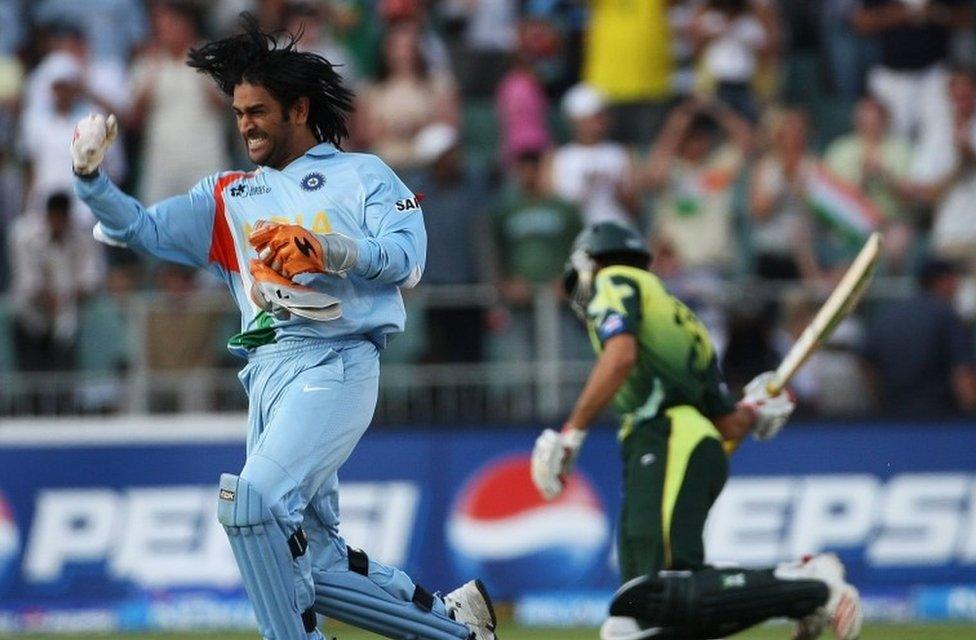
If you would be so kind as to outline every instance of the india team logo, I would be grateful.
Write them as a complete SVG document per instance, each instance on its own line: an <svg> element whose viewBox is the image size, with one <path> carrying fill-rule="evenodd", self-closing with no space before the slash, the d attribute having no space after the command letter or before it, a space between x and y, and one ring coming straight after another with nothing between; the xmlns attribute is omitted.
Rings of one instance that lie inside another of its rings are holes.
<svg viewBox="0 0 976 640"><path fill-rule="evenodd" d="M303 190L311 192L312 191L316 191L324 185L326 180L324 175L319 172L311 172L303 177L300 184Z"/></svg>
<svg viewBox="0 0 976 640"><path fill-rule="evenodd" d="M0 588L9 581L10 574L17 564L20 544L18 529L11 510L3 495L0 493Z"/></svg>
<svg viewBox="0 0 976 640"><path fill-rule="evenodd" d="M446 536L457 577L480 575L493 595L504 599L520 592L564 588L580 584L605 555L610 529L604 509L590 483L580 473L574 473L559 499L547 503L538 492L530 479L530 457L520 454L493 460L477 471L462 488L455 500L448 518Z"/></svg>

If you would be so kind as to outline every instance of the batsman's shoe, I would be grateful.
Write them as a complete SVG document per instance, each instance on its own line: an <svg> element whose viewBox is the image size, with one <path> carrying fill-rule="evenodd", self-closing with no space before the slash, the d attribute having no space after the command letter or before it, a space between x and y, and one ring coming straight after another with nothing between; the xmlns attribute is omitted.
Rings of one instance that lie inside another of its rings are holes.
<svg viewBox="0 0 976 640"><path fill-rule="evenodd" d="M863 614L859 592L854 586L848 583L844 583L838 588L837 602L831 613L830 624L835 636L839 640L855 640L860 637L860 632L863 622ZM832 600L835 594L832 589Z"/></svg>
<svg viewBox="0 0 976 640"><path fill-rule="evenodd" d="M826 604L813 613L797 621L792 640L815 640L829 626L838 640L856 640L859 636L863 620L859 591L852 585L846 582L844 566L835 554L826 553L806 557L799 562L780 566L776 572L777 576L785 579L796 578L820 580L828 586L829 596Z"/></svg>
<svg viewBox="0 0 976 640"><path fill-rule="evenodd" d="M466 625L471 632L473 640L496 640L495 632L497 621L491 600L481 580L473 580L464 584L444 597L444 602L450 616L456 621Z"/></svg>

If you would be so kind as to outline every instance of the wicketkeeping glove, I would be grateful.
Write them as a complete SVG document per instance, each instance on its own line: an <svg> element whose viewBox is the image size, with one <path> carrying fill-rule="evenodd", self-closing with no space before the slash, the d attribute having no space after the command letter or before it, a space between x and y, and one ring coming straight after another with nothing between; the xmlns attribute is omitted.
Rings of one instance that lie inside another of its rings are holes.
<svg viewBox="0 0 976 640"><path fill-rule="evenodd" d="M339 233L315 234L298 225L285 225L260 219L248 239L258 253L259 259L287 279L301 273L326 273L342 276L357 263L358 249L354 240Z"/></svg>
<svg viewBox="0 0 976 640"><path fill-rule="evenodd" d="M769 371L761 374L754 378L744 389L745 395L738 405L749 408L755 413L756 419L753 429L753 436L759 440L767 440L778 434L790 417L795 408L795 403L787 390L783 390L777 396L771 396L767 389L768 384L775 378L775 372Z"/></svg>
<svg viewBox="0 0 976 640"><path fill-rule="evenodd" d="M253 280L249 295L256 305L280 319L285 320L289 319L291 314L317 321L328 321L337 319L342 316L341 303L337 298L293 282L283 277L259 260L251 260L249 270Z"/></svg>
<svg viewBox="0 0 976 640"><path fill-rule="evenodd" d="M99 114L91 114L77 123L70 144L70 149L74 173L81 175L87 175L92 173L100 166L108 149L117 136L118 132L118 123L114 114L105 117Z"/></svg>
<svg viewBox="0 0 976 640"><path fill-rule="evenodd" d="M560 433L550 429L545 429L536 440L531 459L531 473L533 482L545 499L552 500L560 495L570 474L586 435L586 430L565 427Z"/></svg>

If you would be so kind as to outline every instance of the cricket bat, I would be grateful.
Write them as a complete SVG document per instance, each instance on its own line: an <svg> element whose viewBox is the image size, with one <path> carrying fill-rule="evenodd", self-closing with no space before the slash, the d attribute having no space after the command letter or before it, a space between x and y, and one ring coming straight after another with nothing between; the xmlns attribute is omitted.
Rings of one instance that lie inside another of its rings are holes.
<svg viewBox="0 0 976 640"><path fill-rule="evenodd" d="M870 282L879 258L882 246L880 233L874 231L827 300L790 350L775 372L775 377L767 386L767 390L771 396L776 396L783 390L800 367L830 336L838 324L854 309Z"/></svg>

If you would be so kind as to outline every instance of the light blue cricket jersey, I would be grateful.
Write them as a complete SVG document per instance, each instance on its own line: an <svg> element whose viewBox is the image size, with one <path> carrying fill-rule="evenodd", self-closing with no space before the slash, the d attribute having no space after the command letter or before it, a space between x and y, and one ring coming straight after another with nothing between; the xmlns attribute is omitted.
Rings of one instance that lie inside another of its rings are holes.
<svg viewBox="0 0 976 640"><path fill-rule="evenodd" d="M307 338L332 338L362 336L384 346L387 335L404 330L405 312L399 287L412 287L420 280L426 257L426 233L418 199L379 158L371 155L343 152L324 142L312 148L281 171L263 166L252 172L225 172L204 178L186 194L172 197L147 208L117 188L103 173L91 181L75 178L75 192L91 209L109 238L168 261L209 269L226 281L240 309L242 333L231 339L230 350L243 355L252 347L271 342ZM301 225L315 233L338 232L358 241L358 261L345 278L323 274L301 274L294 280L342 300L342 318L324 323L294 316L288 321L279 321L257 307L248 296L252 280L248 270L249 261L257 255L246 239L260 218Z"/></svg>

